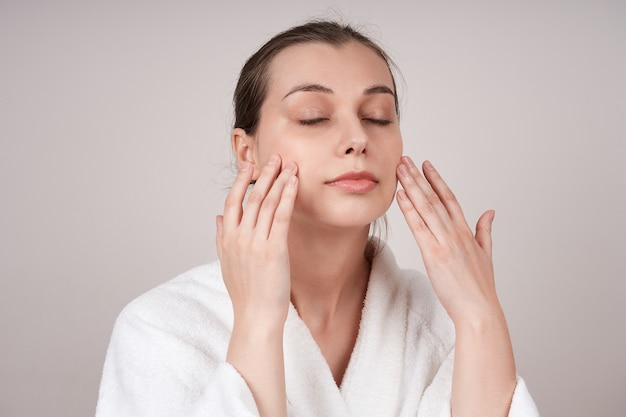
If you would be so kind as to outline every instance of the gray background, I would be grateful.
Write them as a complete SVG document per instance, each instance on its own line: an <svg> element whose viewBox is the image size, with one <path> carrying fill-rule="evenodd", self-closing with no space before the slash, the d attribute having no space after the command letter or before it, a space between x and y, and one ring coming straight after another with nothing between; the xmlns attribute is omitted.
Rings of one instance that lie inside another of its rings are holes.
<svg viewBox="0 0 626 417"><path fill-rule="evenodd" d="M405 151L417 160L432 159L456 192L472 224L483 210L496 208L494 231L496 271L499 293L509 321L518 366L544 416L622 416L626 381L625 302L626 124L626 1L544 1L540 2L462 1L352 1L336 2L182 2L0 2L0 416L93 416L104 356L115 316L132 298L194 266L215 259L214 224L231 177L229 139L231 116L230 100L238 72L246 57L274 33L313 16L337 17L360 24L385 46L403 71L404 81L401 94ZM403 266L421 268L417 249L395 206L390 210L390 242Z"/></svg>

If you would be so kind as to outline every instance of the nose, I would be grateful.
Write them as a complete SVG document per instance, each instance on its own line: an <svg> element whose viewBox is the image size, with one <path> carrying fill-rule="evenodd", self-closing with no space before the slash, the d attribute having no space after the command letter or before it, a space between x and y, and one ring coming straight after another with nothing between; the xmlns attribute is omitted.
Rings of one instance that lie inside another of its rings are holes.
<svg viewBox="0 0 626 417"><path fill-rule="evenodd" d="M367 153L366 152L366 141L361 139L357 139L359 140L353 140L350 147L348 147L345 151L346 156L347 155L352 154L358 155Z"/></svg>
<svg viewBox="0 0 626 417"><path fill-rule="evenodd" d="M343 134L343 139L340 148L340 152L344 155L365 155L367 151L368 139L367 134L363 128L360 120L357 120L356 123L350 123L350 126L346 128Z"/></svg>

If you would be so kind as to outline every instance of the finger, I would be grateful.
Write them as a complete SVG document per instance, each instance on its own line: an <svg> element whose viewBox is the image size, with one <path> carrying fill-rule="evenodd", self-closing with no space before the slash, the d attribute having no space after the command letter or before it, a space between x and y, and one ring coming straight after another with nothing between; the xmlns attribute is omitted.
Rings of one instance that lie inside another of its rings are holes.
<svg viewBox="0 0 626 417"><path fill-rule="evenodd" d="M226 198L224 206L223 225L227 230L231 230L237 227L241 220L243 209L242 204L253 173L253 170L249 162L243 162L230 190Z"/></svg>
<svg viewBox="0 0 626 417"><path fill-rule="evenodd" d="M409 157L403 157L397 171L398 177L409 199L425 223L436 237L440 237L448 230L447 223L451 223L446 210L439 198L426 179L421 174Z"/></svg>
<svg viewBox="0 0 626 417"><path fill-rule="evenodd" d="M244 227L251 229L255 227L257 223L258 214L261 206L278 175L280 168L281 161L279 155L272 155L269 159L267 163L262 169L260 174L248 196L245 209L244 208L240 224Z"/></svg>
<svg viewBox="0 0 626 417"><path fill-rule="evenodd" d="M409 227L419 247L423 251L429 246L436 242L436 239L427 225L409 198L405 190L398 190L396 194L396 199L400 208Z"/></svg>
<svg viewBox="0 0 626 417"><path fill-rule="evenodd" d="M223 229L223 220L224 220L222 215L217 215L216 218L216 245L218 256L221 260L222 252Z"/></svg>
<svg viewBox="0 0 626 417"><path fill-rule="evenodd" d="M456 197L430 161L424 161L423 166L423 170L425 177L439 197L439 199L446 210L452 221L457 227L465 229L471 233L471 231L463 213L462 209Z"/></svg>
<svg viewBox="0 0 626 417"><path fill-rule="evenodd" d="M274 220L283 198L291 197L291 194L285 195L285 187L296 173L297 167L295 163L288 163L281 172L265 197L261 206L256 223L256 228L257 236L262 239L267 239L273 227Z"/></svg>
<svg viewBox="0 0 626 417"><path fill-rule="evenodd" d="M292 214L296 199L299 181L295 173L289 177L286 184L282 190L281 198L274 214L270 232L269 233L269 239L273 240L278 239L285 239L288 234Z"/></svg>
<svg viewBox="0 0 626 417"><path fill-rule="evenodd" d="M482 215L479 219L476 226L476 240L481 247L487 252L490 257L492 256L492 228L493 220L495 215L495 211L489 210Z"/></svg>

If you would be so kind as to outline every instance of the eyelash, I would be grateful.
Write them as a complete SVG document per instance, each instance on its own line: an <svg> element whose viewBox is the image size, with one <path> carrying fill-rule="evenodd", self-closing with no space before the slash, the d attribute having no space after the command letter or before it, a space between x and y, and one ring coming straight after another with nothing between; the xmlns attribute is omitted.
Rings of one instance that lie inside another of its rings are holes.
<svg viewBox="0 0 626 417"><path fill-rule="evenodd" d="M299 123L304 126L310 126L315 125L328 120L330 120L326 118L314 118L316 119L312 119L300 120ZM390 120L380 119L366 118L362 120L381 126L386 126L392 123Z"/></svg>
<svg viewBox="0 0 626 417"><path fill-rule="evenodd" d="M325 118L314 118L316 119L312 119L300 120L299 123L304 126L311 126L319 123L325 121L329 120Z"/></svg>
<svg viewBox="0 0 626 417"><path fill-rule="evenodd" d="M365 120L376 125L385 126L392 124L390 120L383 119L379 119L367 118L363 120Z"/></svg>

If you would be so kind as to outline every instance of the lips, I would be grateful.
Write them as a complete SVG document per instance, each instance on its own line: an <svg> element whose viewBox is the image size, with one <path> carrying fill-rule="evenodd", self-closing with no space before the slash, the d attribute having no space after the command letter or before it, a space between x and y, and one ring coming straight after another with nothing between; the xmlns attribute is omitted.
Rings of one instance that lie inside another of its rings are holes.
<svg viewBox="0 0 626 417"><path fill-rule="evenodd" d="M350 193L365 193L372 190L378 185L378 181L372 173L365 171L358 172L352 172L346 173L326 182L325 184Z"/></svg>

